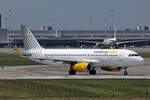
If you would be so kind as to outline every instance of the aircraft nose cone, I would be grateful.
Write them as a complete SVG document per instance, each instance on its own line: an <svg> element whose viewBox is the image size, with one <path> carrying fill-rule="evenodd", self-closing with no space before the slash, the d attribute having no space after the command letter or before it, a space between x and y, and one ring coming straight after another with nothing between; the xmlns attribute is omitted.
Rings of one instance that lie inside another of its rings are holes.
<svg viewBox="0 0 150 100"><path fill-rule="evenodd" d="M144 61L144 60L141 56L138 61L141 63L145 62Z"/></svg>
<svg viewBox="0 0 150 100"><path fill-rule="evenodd" d="M144 62L144 60L141 56L141 62Z"/></svg>

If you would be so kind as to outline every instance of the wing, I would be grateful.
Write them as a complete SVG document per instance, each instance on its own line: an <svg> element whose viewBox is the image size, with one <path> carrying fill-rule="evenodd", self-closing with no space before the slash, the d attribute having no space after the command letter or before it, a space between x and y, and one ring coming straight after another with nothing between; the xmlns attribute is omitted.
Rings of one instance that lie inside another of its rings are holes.
<svg viewBox="0 0 150 100"><path fill-rule="evenodd" d="M116 44L118 44L129 43L140 42L149 41L147 40L135 40L133 41L128 41L116 42Z"/></svg>
<svg viewBox="0 0 150 100"><path fill-rule="evenodd" d="M48 60L56 62L56 61L67 62L81 62L94 63L98 63L99 61L98 60L90 59L85 59L77 58L79 59L74 58L70 58L72 59L68 58L67 59L65 58L66 59L62 58L57 59L55 58L50 57L52 58L39 58L35 57L37 58L31 57L29 58L32 59L42 60L40 61L44 60Z"/></svg>
<svg viewBox="0 0 150 100"><path fill-rule="evenodd" d="M82 42L91 43L98 44L96 43L101 44L105 44L103 42L99 42L93 41L79 41Z"/></svg>

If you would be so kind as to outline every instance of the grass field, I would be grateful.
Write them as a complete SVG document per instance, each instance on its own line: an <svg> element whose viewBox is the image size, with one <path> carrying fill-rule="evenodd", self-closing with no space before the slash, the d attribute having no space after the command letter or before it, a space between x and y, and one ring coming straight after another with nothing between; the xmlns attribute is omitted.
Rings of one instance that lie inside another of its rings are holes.
<svg viewBox="0 0 150 100"><path fill-rule="evenodd" d="M123 98L149 98L150 100L150 80L117 80L113 79L107 80L102 79L104 80L0 80L0 99L4 100L7 98L16 98L13 100L22 100L19 98L22 98L24 100L31 98L33 99L31 100L50 100L48 99L37 99L40 98L52 98L55 100L85 100L86 97L86 100L100 100L97 98L101 98L101 100L114 100L114 99L111 98L120 98L115 100L127 100ZM63 98L65 98L67 99L61 99ZM71 99L68 99L66 98L70 98ZM138 99L135 99L135 100L139 100ZM143 99L139 99L140 100L142 100ZM83 98L85 99L80 99ZM94 98L96 99L91 99Z"/></svg>
<svg viewBox="0 0 150 100"><path fill-rule="evenodd" d="M11 54L7 53L9 54L4 53L0 53L0 66L14 66L27 65L39 65L41 64L30 60L26 58L20 57L17 55L15 54Z"/></svg>
<svg viewBox="0 0 150 100"><path fill-rule="evenodd" d="M145 58L150 58L150 52L147 52L143 53L139 53L139 55Z"/></svg>

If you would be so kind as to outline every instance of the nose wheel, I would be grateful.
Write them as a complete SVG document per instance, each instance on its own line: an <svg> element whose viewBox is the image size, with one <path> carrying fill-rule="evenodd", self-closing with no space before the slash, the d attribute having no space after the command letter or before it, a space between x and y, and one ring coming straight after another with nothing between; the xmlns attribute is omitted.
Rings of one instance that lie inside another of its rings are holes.
<svg viewBox="0 0 150 100"><path fill-rule="evenodd" d="M127 68L126 66L124 69L124 75L128 75Z"/></svg>

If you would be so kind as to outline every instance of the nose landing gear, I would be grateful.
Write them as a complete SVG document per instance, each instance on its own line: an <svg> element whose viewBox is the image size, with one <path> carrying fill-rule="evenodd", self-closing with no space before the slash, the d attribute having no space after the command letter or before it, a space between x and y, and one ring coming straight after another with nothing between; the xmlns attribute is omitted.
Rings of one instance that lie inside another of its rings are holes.
<svg viewBox="0 0 150 100"><path fill-rule="evenodd" d="M124 69L124 75L128 75L127 68L126 66Z"/></svg>

